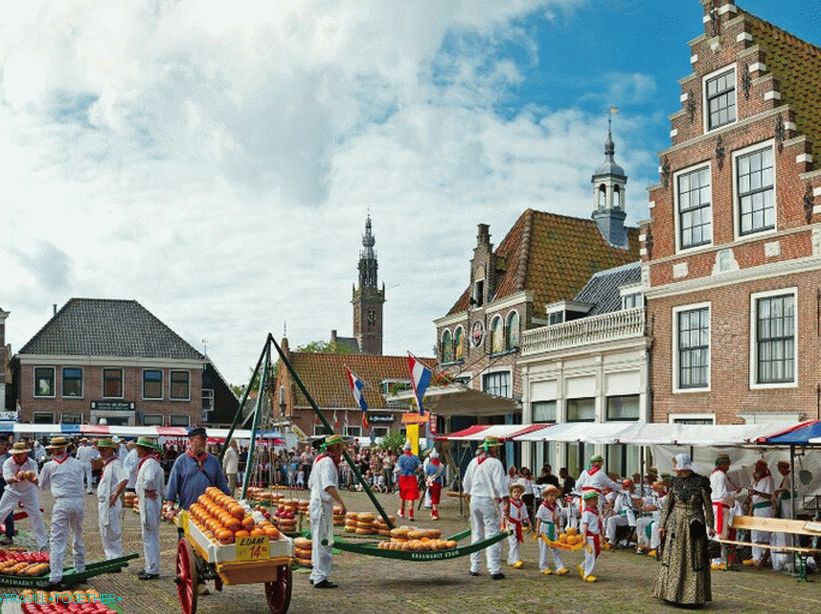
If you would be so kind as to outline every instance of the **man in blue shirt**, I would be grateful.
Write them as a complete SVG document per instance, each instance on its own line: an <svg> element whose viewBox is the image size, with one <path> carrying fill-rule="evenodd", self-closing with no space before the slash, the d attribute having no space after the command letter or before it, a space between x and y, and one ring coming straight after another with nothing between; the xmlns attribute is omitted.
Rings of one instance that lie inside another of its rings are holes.
<svg viewBox="0 0 821 614"><path fill-rule="evenodd" d="M409 502L408 519L414 522L414 503L419 497L419 492L417 474L420 470L421 464L418 457L412 453L411 445L409 441L405 442L403 454L397 460L397 466L399 478L398 482L400 502L400 507L397 513L399 518L404 518L404 515L406 502Z"/></svg>
<svg viewBox="0 0 821 614"><path fill-rule="evenodd" d="M217 487L226 494L230 495L227 479L217 458L206 451L207 437L205 428L197 427L188 432L189 446L186 452L178 456L170 472L165 495L166 500L173 502L178 499L180 507L187 510L211 486Z"/></svg>

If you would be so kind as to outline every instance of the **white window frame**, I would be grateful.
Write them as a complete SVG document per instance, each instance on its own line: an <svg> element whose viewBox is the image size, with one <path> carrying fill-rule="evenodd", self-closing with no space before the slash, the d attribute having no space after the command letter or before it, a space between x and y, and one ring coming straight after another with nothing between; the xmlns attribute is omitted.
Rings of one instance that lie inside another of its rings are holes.
<svg viewBox="0 0 821 614"><path fill-rule="evenodd" d="M65 424L83 424L83 412L62 412L60 416L60 424L64 423L65 416L70 416L74 417L79 416L79 422L69 422Z"/></svg>
<svg viewBox="0 0 821 614"><path fill-rule="evenodd" d="M344 427L345 435L347 437L362 437L362 427L359 425L349 425Z"/></svg>
<svg viewBox="0 0 821 614"><path fill-rule="evenodd" d="M715 231L714 214L713 181L712 166L712 160L706 160L675 172L673 176L674 221L675 245L675 249L676 253L683 253L711 248L714 243L714 233ZM678 181L680 176L702 169L702 168L707 167L710 178L710 209L711 235L708 243L687 247L682 247L681 238L680 211Z"/></svg>
<svg viewBox="0 0 821 614"><path fill-rule="evenodd" d="M702 77L702 104L703 126L703 133L705 134L733 126L739 121L739 91L738 64L734 62L709 73ZM712 79L729 70L732 69L734 73L736 103L735 106L735 121L713 128L709 128L709 112L707 92L707 81Z"/></svg>
<svg viewBox="0 0 821 614"><path fill-rule="evenodd" d="M211 411L215 410L215 390L212 388L202 388L202 411L206 414ZM210 407L205 409L204 405L206 400L210 400Z"/></svg>
<svg viewBox="0 0 821 614"><path fill-rule="evenodd" d="M799 358L798 346L799 342L799 330L798 323L799 319L798 288L794 286L755 293L751 293L749 310L750 314L750 325L749 382L751 390L762 389L798 388ZM763 298L768 298L787 295L793 295L795 313L794 317L793 344L794 378L793 382L767 383L757 383L758 360L757 349L758 344L757 333L757 300Z"/></svg>
<svg viewBox="0 0 821 614"><path fill-rule="evenodd" d="M668 415L668 423L671 424L677 423L678 420L711 420L713 425L715 422L715 413L672 413Z"/></svg>
<svg viewBox="0 0 821 614"><path fill-rule="evenodd" d="M33 379L32 386L32 397L38 399L52 399L56 398L56 390L57 386L56 373L56 367L45 365L34 365L32 368L32 375ZM37 395L37 380L36 371L39 369L50 369L52 372L52 395Z"/></svg>
<svg viewBox="0 0 821 614"><path fill-rule="evenodd" d="M509 383L508 381L509 391L509 396L503 398L513 398L513 375L512 368L504 368L500 369L495 369L481 372L480 383L482 392L486 392L485 387L485 376L494 374L499 373L508 373L509 377Z"/></svg>
<svg viewBox="0 0 821 614"><path fill-rule="evenodd" d="M384 426L374 426L371 430L374 438L379 437L387 437L390 433L390 427Z"/></svg>
<svg viewBox="0 0 821 614"><path fill-rule="evenodd" d="M168 395L169 401L180 402L186 402L191 400L191 396L192 380L191 371L186 369L169 369L169 384ZM172 379L174 373L186 373L188 376L188 393L187 397L174 397L172 393L173 387L173 383Z"/></svg>
<svg viewBox="0 0 821 614"><path fill-rule="evenodd" d="M711 391L711 379L712 347L713 349L712 336L713 329L712 322L712 315L711 302L707 301L705 302L676 306L672 308L672 344L671 348L672 360L672 392L675 394L702 393ZM693 387L681 388L679 384L679 359L678 332L679 328L678 321L679 313L699 309L708 308L709 344L707 356L707 383L706 387Z"/></svg>
<svg viewBox="0 0 821 614"><path fill-rule="evenodd" d="M769 235L777 232L779 228L778 219L778 162L775 149L775 139L768 139L732 152L732 191L734 234L736 240ZM773 206L774 228L752 232L742 235L740 229L740 198L738 188L738 158L747 154L767 148L771 149L773 157Z"/></svg>
<svg viewBox="0 0 821 614"><path fill-rule="evenodd" d="M186 428L190 426L191 419L189 415L185 414L173 414L168 416L168 426L182 427ZM186 418L186 425L173 424L173 418Z"/></svg>
<svg viewBox="0 0 821 614"><path fill-rule="evenodd" d="M103 367L100 372L101 376L101 399L121 399L125 398L125 374L123 368L111 367ZM106 396L105 391L105 371L115 371L119 370L121 374L121 390L122 394L119 396Z"/></svg>
<svg viewBox="0 0 821 614"><path fill-rule="evenodd" d="M54 412L42 411L34 411L32 414L32 424L55 424ZM34 420L38 416L50 416L49 422L45 423L39 423Z"/></svg>
<svg viewBox="0 0 821 614"><path fill-rule="evenodd" d="M164 415L160 413L152 413L150 414L143 414L142 418L142 422L144 426L145 424L145 419L149 417L159 417L161 420L160 424L155 424L157 425L152 424L147 426L163 426L165 423Z"/></svg>
<svg viewBox="0 0 821 614"><path fill-rule="evenodd" d="M503 321L503 327L504 345L507 350L513 350L521 347L521 334L522 336L521 316L518 311L518 309L511 309L506 315ZM510 330L509 324L514 313L517 316L518 322L519 343L514 347L508 347L508 342Z"/></svg>
<svg viewBox="0 0 821 614"><path fill-rule="evenodd" d="M61 393L60 397L64 399L77 400L81 400L85 398L84 391L85 393L85 373L83 367L65 366L61 366L61 379L60 383ZM65 369L79 369L81 373L80 379L81 385L81 392L80 396L66 396L64 393L64 380L65 382L64 373Z"/></svg>
<svg viewBox="0 0 821 614"><path fill-rule="evenodd" d="M143 368L141 374L141 396L142 400L153 401L159 401L164 400L165 394L165 373L163 369L159 368ZM145 371L158 371L162 374L161 385L161 397L145 397Z"/></svg>

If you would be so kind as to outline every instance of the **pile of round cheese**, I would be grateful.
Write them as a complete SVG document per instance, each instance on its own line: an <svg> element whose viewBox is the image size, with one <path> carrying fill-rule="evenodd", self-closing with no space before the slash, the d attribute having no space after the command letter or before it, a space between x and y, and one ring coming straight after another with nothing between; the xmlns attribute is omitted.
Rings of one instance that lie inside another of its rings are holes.
<svg viewBox="0 0 821 614"><path fill-rule="evenodd" d="M138 502L138 498L136 492L125 492L124 497L124 507L130 508L134 508L136 503Z"/></svg>
<svg viewBox="0 0 821 614"><path fill-rule="evenodd" d="M344 527L345 531L361 535L371 535L377 532L374 524L376 519L375 514L366 512L367 513L348 512L345 517L345 523Z"/></svg>
<svg viewBox="0 0 821 614"><path fill-rule="evenodd" d="M312 540L300 537L294 538L294 556L297 563L298 564L304 567L311 567L312 565L311 558L312 560Z"/></svg>
<svg viewBox="0 0 821 614"><path fill-rule="evenodd" d="M379 543L378 548L389 550L421 552L445 550L457 547L457 542L453 540L447 540L441 539L441 531L437 529L423 530L425 529L416 529L406 526L401 526L390 531L391 539Z"/></svg>
<svg viewBox="0 0 821 614"><path fill-rule="evenodd" d="M583 536L578 534L578 530L572 527L568 527L565 532L560 533L555 541L550 542L552 546L567 550L575 550L579 549L583 546L584 540Z"/></svg>
<svg viewBox="0 0 821 614"><path fill-rule="evenodd" d="M199 497L197 503L190 505L189 514L192 522L213 542L223 544L232 544L236 538L252 536L266 536L274 540L279 539L280 532L272 523L266 520L257 521L246 508L233 498L222 493L218 488L209 487L205 494Z"/></svg>
<svg viewBox="0 0 821 614"><path fill-rule="evenodd" d="M19 598L23 614L50 614L66 612L75 612L99 614L116 614L116 611L107 606L103 601L100 593L93 589L89 589L74 591L56 591L50 592L27 589L20 593Z"/></svg>
<svg viewBox="0 0 821 614"><path fill-rule="evenodd" d="M333 526L344 526L345 524L346 517L343 513L343 508L337 505L333 507Z"/></svg>
<svg viewBox="0 0 821 614"><path fill-rule="evenodd" d="M298 504L297 500L284 500L283 498L280 502L274 515L274 521L281 532L292 533L296 532L297 524L296 514L298 513Z"/></svg>
<svg viewBox="0 0 821 614"><path fill-rule="evenodd" d="M44 552L1 551L0 554L0 575L9 575L35 577L43 575L49 571L49 552Z"/></svg>

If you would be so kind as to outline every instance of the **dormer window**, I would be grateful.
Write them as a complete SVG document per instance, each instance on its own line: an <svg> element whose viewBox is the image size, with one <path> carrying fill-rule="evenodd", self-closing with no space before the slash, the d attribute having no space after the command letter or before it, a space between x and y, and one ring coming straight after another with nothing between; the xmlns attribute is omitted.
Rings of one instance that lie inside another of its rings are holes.
<svg viewBox="0 0 821 614"><path fill-rule="evenodd" d="M557 312L550 313L548 319L550 325L560 324L564 322L564 311L555 311Z"/></svg>
<svg viewBox="0 0 821 614"><path fill-rule="evenodd" d="M712 130L736 122L736 84L735 67L734 67L705 78L706 124L707 130Z"/></svg>
<svg viewBox="0 0 821 614"><path fill-rule="evenodd" d="M559 324L577 319L586 316L592 307L592 305L585 303L569 300L563 300L546 306L546 311L549 325Z"/></svg>
<svg viewBox="0 0 821 614"><path fill-rule="evenodd" d="M625 310L631 309L643 306L643 299L642 294L637 292L638 293L633 293L622 296L622 309Z"/></svg>
<svg viewBox="0 0 821 614"><path fill-rule="evenodd" d="M484 284L484 280L478 280L474 282L473 297L473 307L481 307L483 304Z"/></svg>

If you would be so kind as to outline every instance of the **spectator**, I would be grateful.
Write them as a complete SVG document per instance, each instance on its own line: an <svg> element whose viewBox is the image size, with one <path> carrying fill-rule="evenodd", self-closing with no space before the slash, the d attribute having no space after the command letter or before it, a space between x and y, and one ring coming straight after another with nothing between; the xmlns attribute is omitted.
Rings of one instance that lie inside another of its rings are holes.
<svg viewBox="0 0 821 614"><path fill-rule="evenodd" d="M552 485L556 487L556 488L560 488L559 480L556 476L552 474L552 468L550 464L545 464L542 468L539 476L536 481L536 484L544 486L547 485Z"/></svg>
<svg viewBox="0 0 821 614"><path fill-rule="evenodd" d="M559 476L562 480L562 495L567 496L575 489L576 481L568 472L567 468L560 468Z"/></svg>

